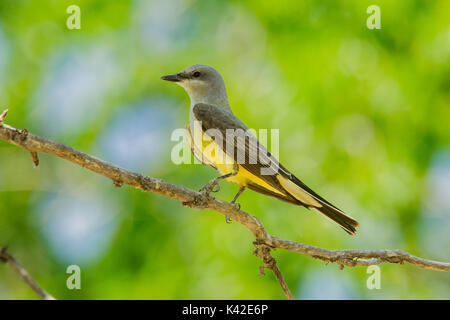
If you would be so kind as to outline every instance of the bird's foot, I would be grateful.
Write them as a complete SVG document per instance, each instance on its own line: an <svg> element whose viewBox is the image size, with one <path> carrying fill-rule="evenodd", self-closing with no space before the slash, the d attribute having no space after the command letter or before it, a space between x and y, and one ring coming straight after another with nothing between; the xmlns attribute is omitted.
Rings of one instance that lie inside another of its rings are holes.
<svg viewBox="0 0 450 320"><path fill-rule="evenodd" d="M221 177L213 179L200 189L199 192L203 192L205 195L209 196L210 193L213 192L215 193L220 191L220 187L219 182L221 179L218 179Z"/></svg>
<svg viewBox="0 0 450 320"><path fill-rule="evenodd" d="M220 190L220 185L218 184L220 181L233 176L237 175L238 171L238 169L236 169L236 171L220 176L214 179L213 179L198 191L202 192L208 196L212 192L219 192Z"/></svg>
<svg viewBox="0 0 450 320"><path fill-rule="evenodd" d="M239 203L231 202L231 203L236 210L240 210L240 206L241 207ZM231 223L232 220L231 219L229 216L225 216L225 221L227 224Z"/></svg>
<svg viewBox="0 0 450 320"><path fill-rule="evenodd" d="M235 201L234 199L231 203L236 210L240 210L241 207L240 204L235 202ZM227 224L231 223L232 220L231 219L229 216L225 216L225 221Z"/></svg>

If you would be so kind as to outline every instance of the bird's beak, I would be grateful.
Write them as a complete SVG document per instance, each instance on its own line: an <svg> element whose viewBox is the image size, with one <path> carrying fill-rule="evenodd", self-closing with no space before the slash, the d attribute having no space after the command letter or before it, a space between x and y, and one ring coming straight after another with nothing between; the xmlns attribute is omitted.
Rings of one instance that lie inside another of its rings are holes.
<svg viewBox="0 0 450 320"><path fill-rule="evenodd" d="M185 79L186 78L183 74L179 73L177 74L169 75L165 75L160 78L163 80L174 82L179 82Z"/></svg>

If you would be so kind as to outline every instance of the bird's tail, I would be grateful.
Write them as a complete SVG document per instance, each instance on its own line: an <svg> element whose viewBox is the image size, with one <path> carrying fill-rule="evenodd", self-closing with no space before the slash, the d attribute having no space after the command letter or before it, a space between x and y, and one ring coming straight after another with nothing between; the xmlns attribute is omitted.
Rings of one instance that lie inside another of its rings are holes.
<svg viewBox="0 0 450 320"><path fill-rule="evenodd" d="M317 194L297 178L295 176L285 177L278 174L277 178L283 188L287 192L302 205L308 208L313 208L338 224L349 234L354 235L359 224L358 222L346 214Z"/></svg>
<svg viewBox="0 0 450 320"><path fill-rule="evenodd" d="M360 225L357 221L352 218L336 208L325 203L321 202L322 206L320 207L312 207L317 211L324 215L328 218L332 220L342 227L345 231L351 235L354 235L356 232L356 228Z"/></svg>

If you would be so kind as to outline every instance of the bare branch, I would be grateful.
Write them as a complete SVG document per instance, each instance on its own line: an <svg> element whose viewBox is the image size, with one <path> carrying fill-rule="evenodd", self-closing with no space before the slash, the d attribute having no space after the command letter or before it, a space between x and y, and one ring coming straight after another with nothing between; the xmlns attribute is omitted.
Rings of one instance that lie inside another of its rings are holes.
<svg viewBox="0 0 450 320"><path fill-rule="evenodd" d="M256 255L262 259L265 267L273 271L288 298L293 298L273 258L270 254L270 250L277 248L299 253L328 262L336 262L340 267L347 266L367 266L385 262L402 264L406 262L422 268L450 272L450 263L433 261L420 258L399 250L362 250L356 249L330 250L286 240L271 236L266 230L260 220L254 216L225 201L179 186L174 185L159 179L145 176L131 172L79 151L67 146L30 134L26 132L3 124L0 128L0 139L1 139L35 153L39 152L53 155L69 161L112 180L115 186L129 185L147 192L153 192L179 201L188 207L198 209L207 208L220 213L246 227L256 237ZM261 246L265 246L269 252L260 253Z"/></svg>
<svg viewBox="0 0 450 320"><path fill-rule="evenodd" d="M333 262L339 264L341 267L346 266L350 267L376 265L385 262L403 264L406 262L417 266L421 268L450 272L450 263L441 262L420 258L398 249L392 250L388 250L384 249L380 250L371 250L349 249L335 250L325 249L296 242L272 237L274 247L311 256L313 258L322 260L328 262Z"/></svg>
<svg viewBox="0 0 450 320"><path fill-rule="evenodd" d="M20 276L31 288L31 289L35 291L41 299L48 300L55 300L55 298L49 294L37 284L37 283L31 276L28 272L12 255L7 252L7 246L5 246L0 249L0 262L9 263L16 271Z"/></svg>

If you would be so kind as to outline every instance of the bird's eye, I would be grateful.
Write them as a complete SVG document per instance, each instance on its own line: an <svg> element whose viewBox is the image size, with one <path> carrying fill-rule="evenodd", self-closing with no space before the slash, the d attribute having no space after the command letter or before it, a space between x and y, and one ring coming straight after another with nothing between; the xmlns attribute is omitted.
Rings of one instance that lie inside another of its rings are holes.
<svg viewBox="0 0 450 320"><path fill-rule="evenodd" d="M194 77L198 78L200 76L200 72L196 71L198 72L194 72L193 75Z"/></svg>

